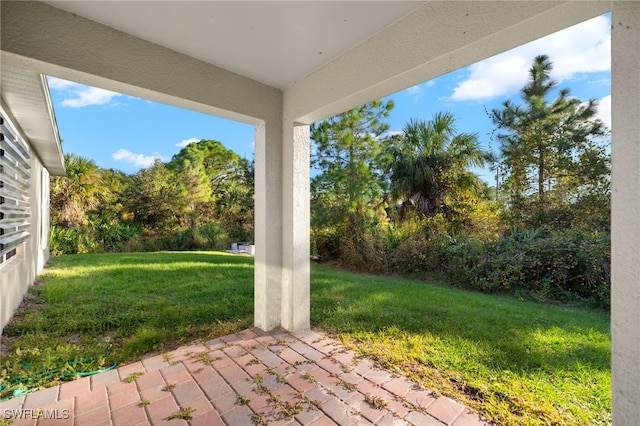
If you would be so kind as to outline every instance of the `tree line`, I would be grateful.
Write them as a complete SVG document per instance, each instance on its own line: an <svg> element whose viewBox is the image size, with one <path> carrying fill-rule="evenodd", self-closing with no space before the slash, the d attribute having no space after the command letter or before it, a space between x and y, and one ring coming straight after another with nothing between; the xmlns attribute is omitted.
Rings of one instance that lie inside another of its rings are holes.
<svg viewBox="0 0 640 426"><path fill-rule="evenodd" d="M252 161L242 158L216 140L203 140L186 146L167 163L157 160L150 166L130 175L115 170L99 168L93 160L71 154L65 154L67 176L51 178L51 251L53 255L108 251L136 251L214 249L228 248L231 241L251 241L253 237L253 191L254 165Z"/></svg>
<svg viewBox="0 0 640 426"><path fill-rule="evenodd" d="M550 77L553 65L547 55L535 57L519 103L508 101L487 113L495 126L498 153L482 149L477 134L457 132L455 116L444 111L428 119L410 119L401 132L390 135L385 120L394 106L392 101L377 100L312 125L312 166L317 173L311 180L311 250L323 260L358 270L426 278L444 278L451 284L480 291L510 293L532 298L608 307L610 288L610 164L607 129L597 117L596 100L580 101ZM57 254L78 252L201 249L227 249L232 241L253 241L253 162L241 158L217 141L205 140L186 146L167 163L157 162L133 175L98 168L93 161L69 154L65 156L68 175L51 179L52 222L52 253ZM488 167L496 173L496 187L491 187L470 171L474 167Z"/></svg>
<svg viewBox="0 0 640 426"><path fill-rule="evenodd" d="M388 128L384 121L393 107L393 102L374 101L312 126L311 134L316 146L312 164L321 172L312 179L312 246L322 257L356 269L421 277L443 277L452 284L476 290L516 294L541 300L554 300L608 308L610 283L610 160L607 148L607 128L596 118L597 104L595 100L581 102L550 77L552 63L546 55L536 57L530 69L528 82L520 91L521 103L508 101L487 113L494 124L499 151L494 153L481 149L477 134L457 132L454 115L438 112L430 120L410 119L400 134L383 137ZM497 187L490 187L469 170L473 167L488 166L497 173Z"/></svg>

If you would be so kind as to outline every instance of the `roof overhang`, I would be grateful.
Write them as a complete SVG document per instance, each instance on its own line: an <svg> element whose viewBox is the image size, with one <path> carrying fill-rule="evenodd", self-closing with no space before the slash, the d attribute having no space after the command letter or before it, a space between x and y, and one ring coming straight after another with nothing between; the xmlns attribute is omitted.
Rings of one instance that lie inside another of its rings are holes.
<svg viewBox="0 0 640 426"><path fill-rule="evenodd" d="M253 124L282 119L281 115L306 125L486 58L608 11L610 2L572 1L522 1L336 2L192 2L134 1L127 2L23 1L2 1L1 51L2 97L20 122L24 132L52 174L64 173L55 120L43 74Z"/></svg>
<svg viewBox="0 0 640 426"><path fill-rule="evenodd" d="M47 81L45 76L35 72L27 66L20 66L20 61L12 61L3 51L1 62L0 85L0 102L13 126L28 143L42 163L51 175L62 175L66 173L60 139Z"/></svg>

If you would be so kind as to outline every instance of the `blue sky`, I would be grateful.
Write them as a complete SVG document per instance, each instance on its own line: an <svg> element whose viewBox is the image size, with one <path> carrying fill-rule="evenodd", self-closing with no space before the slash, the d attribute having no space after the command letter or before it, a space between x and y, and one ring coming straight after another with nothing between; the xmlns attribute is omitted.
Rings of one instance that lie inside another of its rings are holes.
<svg viewBox="0 0 640 426"><path fill-rule="evenodd" d="M559 83L559 87L569 88L572 95L584 100L593 98L600 102L599 117L610 127L611 118L610 59L610 15L605 15L432 80L404 90L385 98L394 100L395 107L387 121L391 132L399 132L410 118L431 119L436 112L450 112L455 115L458 132L477 133L482 146L497 149L497 142L490 139L494 128L485 111L498 108L507 98L519 103L519 91L527 81L529 69L536 54L547 54L554 65L552 75ZM151 164L156 157L166 162L188 143L202 139L216 139L245 158L252 158L254 148L254 131L252 126L232 121L50 77L49 84L64 152L76 154L93 159L100 167L117 169L127 173L133 173ZM476 170L491 185L491 175L488 171Z"/></svg>

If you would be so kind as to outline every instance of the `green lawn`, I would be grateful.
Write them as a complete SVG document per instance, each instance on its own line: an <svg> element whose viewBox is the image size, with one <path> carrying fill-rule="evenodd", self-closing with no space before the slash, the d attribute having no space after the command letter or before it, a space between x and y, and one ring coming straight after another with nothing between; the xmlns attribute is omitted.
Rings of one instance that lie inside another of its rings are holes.
<svg viewBox="0 0 640 426"><path fill-rule="evenodd" d="M404 374L439 393L459 399L499 424L609 424L611 407L609 314L603 312L567 308L467 292L435 284L344 272L322 265L312 266L311 319L314 326L335 334L348 346L391 369ZM3 339L12 351L1 360L5 394L16 376L53 383L58 377L136 360L146 353L167 350L198 339L206 340L251 326L253 306L253 257L206 252L79 255L54 258L29 295L29 305L4 332ZM64 370L49 374L71 360Z"/></svg>
<svg viewBox="0 0 640 426"><path fill-rule="evenodd" d="M428 388L462 401L498 424L610 424L611 406L610 351L609 313L541 304L505 297L468 292L445 286L387 277L377 277L340 271L324 266L316 266L312 273L312 322L320 328L337 334L346 345L393 370L406 375Z"/></svg>

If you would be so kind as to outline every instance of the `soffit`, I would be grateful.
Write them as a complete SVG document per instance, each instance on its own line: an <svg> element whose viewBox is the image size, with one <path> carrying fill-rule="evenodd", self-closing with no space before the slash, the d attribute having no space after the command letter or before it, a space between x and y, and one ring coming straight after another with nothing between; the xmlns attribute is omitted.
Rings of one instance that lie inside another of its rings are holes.
<svg viewBox="0 0 640 426"><path fill-rule="evenodd" d="M47 86L41 75L26 67L21 67L3 60L0 76L0 91L3 103L12 115L11 121L17 122L21 132L25 137L51 175L65 175L65 169L57 126Z"/></svg>
<svg viewBox="0 0 640 426"><path fill-rule="evenodd" d="M279 89L287 88L408 14L425 3L424 1L179 1L93 1L89 2L67 1L46 1L50 5L97 22L142 39L168 48Z"/></svg>

